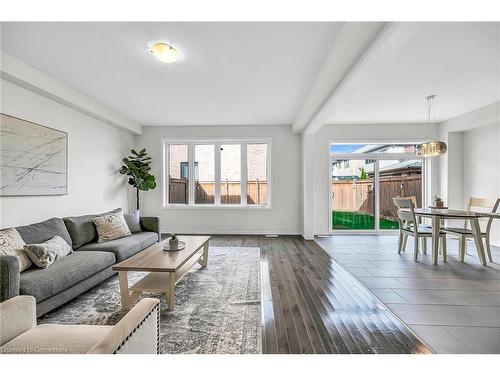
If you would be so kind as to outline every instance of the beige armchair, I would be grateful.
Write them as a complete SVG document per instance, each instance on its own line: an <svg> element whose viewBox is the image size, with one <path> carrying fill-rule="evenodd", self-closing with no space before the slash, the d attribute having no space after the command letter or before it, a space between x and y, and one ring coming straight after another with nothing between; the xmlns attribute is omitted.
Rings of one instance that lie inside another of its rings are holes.
<svg viewBox="0 0 500 375"><path fill-rule="evenodd" d="M131 354L135 353L148 354L159 353L159 300L151 298L144 298L136 305L114 326L67 325L55 324L47 324L37 325L36 318L36 302L32 296L21 295L10 299L0 304L0 353L19 354L39 353L44 354Z"/></svg>

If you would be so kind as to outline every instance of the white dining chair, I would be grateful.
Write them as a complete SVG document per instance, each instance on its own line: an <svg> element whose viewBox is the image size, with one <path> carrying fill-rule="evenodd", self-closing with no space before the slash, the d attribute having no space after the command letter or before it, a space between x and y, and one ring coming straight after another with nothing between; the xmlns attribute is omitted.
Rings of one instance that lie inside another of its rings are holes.
<svg viewBox="0 0 500 375"><path fill-rule="evenodd" d="M398 215L399 229L398 254L405 250L408 236L414 237L414 260L418 261L419 245L419 240L422 239L423 243L423 252L426 253L426 239L432 237L432 229L428 226L420 224L415 215L414 210L414 204L411 198L394 197L393 202L398 209L397 213ZM446 259L446 233L442 231L440 233L440 242L443 259Z"/></svg>
<svg viewBox="0 0 500 375"><path fill-rule="evenodd" d="M466 220L463 227L443 227L442 230L448 233L458 236L459 240L459 258L463 263L467 247L467 239L474 239L474 234L469 226L469 222ZM467 211L473 211L479 207L481 212L485 212L485 210L495 213L499 212L500 199L487 199L470 197ZM485 231L481 230L481 239L485 238L486 249L489 260L491 263L493 261L492 257L490 241L490 234L493 218L480 219L480 225L483 224Z"/></svg>

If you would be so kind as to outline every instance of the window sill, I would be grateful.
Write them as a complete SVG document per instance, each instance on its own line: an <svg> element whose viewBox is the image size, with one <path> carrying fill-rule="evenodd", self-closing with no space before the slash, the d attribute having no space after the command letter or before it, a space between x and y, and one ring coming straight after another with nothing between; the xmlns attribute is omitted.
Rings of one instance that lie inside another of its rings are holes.
<svg viewBox="0 0 500 375"><path fill-rule="evenodd" d="M175 209L182 210L272 210L272 205L247 205L246 206L240 205L200 205L202 204L197 205L179 204L169 204L162 207L162 209L169 210L177 210Z"/></svg>

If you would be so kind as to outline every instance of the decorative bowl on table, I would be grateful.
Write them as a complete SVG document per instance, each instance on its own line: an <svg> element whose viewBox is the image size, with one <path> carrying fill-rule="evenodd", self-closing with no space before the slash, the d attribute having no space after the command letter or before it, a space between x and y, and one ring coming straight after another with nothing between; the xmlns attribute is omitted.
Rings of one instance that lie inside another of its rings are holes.
<svg viewBox="0 0 500 375"><path fill-rule="evenodd" d="M177 245L173 243L172 246L168 241L163 247L163 251L170 252L174 252L179 251L185 249L185 242L183 241L178 241Z"/></svg>

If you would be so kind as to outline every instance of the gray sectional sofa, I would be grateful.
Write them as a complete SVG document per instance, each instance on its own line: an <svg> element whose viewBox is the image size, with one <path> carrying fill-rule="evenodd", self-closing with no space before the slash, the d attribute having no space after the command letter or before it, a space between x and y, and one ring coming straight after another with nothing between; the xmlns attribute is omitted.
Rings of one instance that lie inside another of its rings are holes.
<svg viewBox="0 0 500 375"><path fill-rule="evenodd" d="M42 222L16 228L26 244L40 243L48 240L57 234L73 247L74 252L57 261L45 269L37 268L33 266L21 273L18 260L15 256L0 255L0 302L18 295L30 295L36 298L37 317L42 315L65 303L116 273L112 269L113 265L133 255L160 240L160 234L159 217L141 217L134 231L129 223L133 235L102 243L97 243L97 234L92 218L100 215L87 215L82 216L63 218L52 218Z"/></svg>

